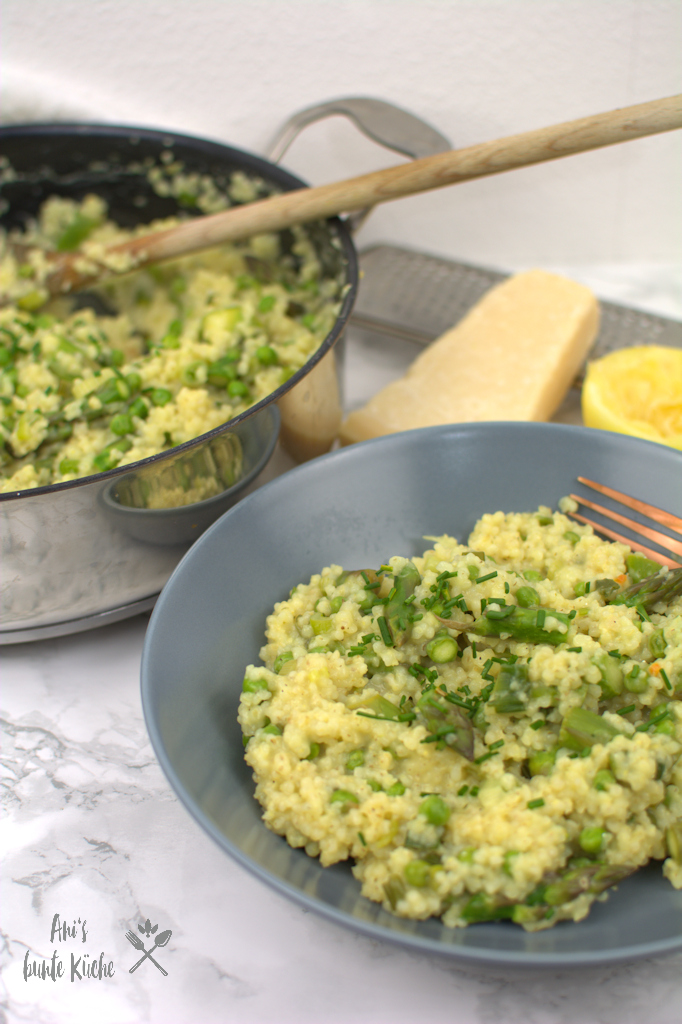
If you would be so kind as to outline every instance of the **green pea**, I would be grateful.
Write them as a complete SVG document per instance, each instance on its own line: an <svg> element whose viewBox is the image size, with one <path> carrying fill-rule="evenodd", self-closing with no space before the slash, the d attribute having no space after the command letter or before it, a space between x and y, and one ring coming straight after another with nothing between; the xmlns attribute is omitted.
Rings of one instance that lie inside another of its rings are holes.
<svg viewBox="0 0 682 1024"><path fill-rule="evenodd" d="M381 784L377 780L371 779L366 780L369 787L373 792L380 792L383 788Z"/></svg>
<svg viewBox="0 0 682 1024"><path fill-rule="evenodd" d="M79 461L71 458L63 458L59 464L59 471L61 475L74 474L78 472L79 468Z"/></svg>
<svg viewBox="0 0 682 1024"><path fill-rule="evenodd" d="M136 372L132 372L126 375L125 379L131 394L141 389L142 385L142 378L140 374Z"/></svg>
<svg viewBox="0 0 682 1024"><path fill-rule="evenodd" d="M147 418L149 411L148 405L142 397L138 397L133 401L129 407L128 412L130 416L135 416L141 419Z"/></svg>
<svg viewBox="0 0 682 1024"><path fill-rule="evenodd" d="M346 760L345 765L346 770L351 771L364 765L365 761L365 755L364 751L360 749L357 749L350 752Z"/></svg>
<svg viewBox="0 0 682 1024"><path fill-rule="evenodd" d="M599 826L591 826L583 829L580 834L579 839L579 845L587 854L596 854L601 851L604 843L605 829Z"/></svg>
<svg viewBox="0 0 682 1024"><path fill-rule="evenodd" d="M358 804L359 802L357 797L350 791L343 789L338 789L333 791L330 797L330 803L339 803L345 806L352 804Z"/></svg>
<svg viewBox="0 0 682 1024"><path fill-rule="evenodd" d="M254 679L247 677L243 680L242 691L246 693L253 693L264 690L268 690L269 688L267 681L262 678Z"/></svg>
<svg viewBox="0 0 682 1024"><path fill-rule="evenodd" d="M93 457L93 466L96 472L105 472L115 467L118 463L118 459L115 458L110 451L106 450Z"/></svg>
<svg viewBox="0 0 682 1024"><path fill-rule="evenodd" d="M579 535L573 531L567 531L563 534L563 538L568 541L573 545L577 544L580 539Z"/></svg>
<svg viewBox="0 0 682 1024"><path fill-rule="evenodd" d="M162 388L155 388L151 393L151 400L154 405L158 407L162 407L169 403L172 399L172 394L169 390Z"/></svg>
<svg viewBox="0 0 682 1024"><path fill-rule="evenodd" d="M268 312L272 310L275 305L276 301L275 296L269 295L264 295L260 300L258 304L258 312Z"/></svg>
<svg viewBox="0 0 682 1024"><path fill-rule="evenodd" d="M387 796L399 796L404 794L406 788L400 781L396 781L386 790Z"/></svg>
<svg viewBox="0 0 682 1024"><path fill-rule="evenodd" d="M340 609L343 602L343 598L339 595L331 600L330 604L331 608L331 614L335 614L339 612Z"/></svg>
<svg viewBox="0 0 682 1024"><path fill-rule="evenodd" d="M261 364L266 366L277 365L279 357L275 349L267 345L258 347L255 354Z"/></svg>
<svg viewBox="0 0 682 1024"><path fill-rule="evenodd" d="M516 598L519 605L526 608L532 607L540 604L540 597L538 593L533 587L527 586L522 586L516 593Z"/></svg>
<svg viewBox="0 0 682 1024"><path fill-rule="evenodd" d="M130 416L126 414L118 414L113 417L110 423L110 428L113 433L120 436L133 432L134 428L132 420Z"/></svg>
<svg viewBox="0 0 682 1024"><path fill-rule="evenodd" d="M442 798L437 795L430 795L420 804L419 813L425 816L429 823L434 825L441 826L446 824L449 818L451 813L450 809Z"/></svg>
<svg viewBox="0 0 682 1024"><path fill-rule="evenodd" d="M428 862L417 859L409 862L405 867L404 872L406 881L411 885L415 887L424 887L428 885L431 875L431 866Z"/></svg>
<svg viewBox="0 0 682 1024"><path fill-rule="evenodd" d="M528 570L523 573L524 579L529 582L533 582L538 581L542 579L540 572L533 570Z"/></svg>
<svg viewBox="0 0 682 1024"><path fill-rule="evenodd" d="M317 742L313 741L310 744L309 754L303 759L308 760L312 760L318 757L320 753L320 746Z"/></svg>
<svg viewBox="0 0 682 1024"><path fill-rule="evenodd" d="M248 386L242 380L232 380L227 387L228 394L232 397L246 397L250 394Z"/></svg>
<svg viewBox="0 0 682 1024"><path fill-rule="evenodd" d="M261 730L263 734L276 735L281 735L282 733L281 729L273 723L270 723Z"/></svg>

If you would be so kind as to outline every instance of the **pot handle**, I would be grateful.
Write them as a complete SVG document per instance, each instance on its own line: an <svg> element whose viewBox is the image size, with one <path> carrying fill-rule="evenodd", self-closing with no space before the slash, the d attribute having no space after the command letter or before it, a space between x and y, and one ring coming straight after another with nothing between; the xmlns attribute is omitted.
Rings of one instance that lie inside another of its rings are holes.
<svg viewBox="0 0 682 1024"><path fill-rule="evenodd" d="M367 97L344 97L338 99L310 106L292 115L278 131L265 152L265 156L274 163L279 163L293 141L304 128L313 123L331 116L342 115L347 117L368 137L382 146L411 158L415 159L450 150L452 146L449 140L429 124L402 108L384 101ZM372 209L368 208L348 217L347 222L353 231L357 230Z"/></svg>

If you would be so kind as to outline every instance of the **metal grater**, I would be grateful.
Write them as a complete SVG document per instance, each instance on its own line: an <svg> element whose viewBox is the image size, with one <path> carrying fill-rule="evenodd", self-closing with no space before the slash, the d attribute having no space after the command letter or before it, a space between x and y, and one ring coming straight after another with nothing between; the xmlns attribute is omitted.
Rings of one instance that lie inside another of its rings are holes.
<svg viewBox="0 0 682 1024"><path fill-rule="evenodd" d="M389 245L377 245L360 253L361 283L348 334L346 382L347 405L350 410L361 405L384 384L405 372L419 350L455 324L493 286L508 277L505 273L451 261L421 252ZM593 359L621 347L644 344L682 347L682 322L639 311L629 307L601 301L601 329L589 356ZM579 379L554 418L562 422L580 422Z"/></svg>

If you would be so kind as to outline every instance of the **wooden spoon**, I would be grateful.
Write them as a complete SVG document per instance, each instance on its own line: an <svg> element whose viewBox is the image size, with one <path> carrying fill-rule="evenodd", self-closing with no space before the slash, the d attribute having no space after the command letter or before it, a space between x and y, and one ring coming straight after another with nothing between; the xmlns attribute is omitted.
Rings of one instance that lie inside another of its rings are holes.
<svg viewBox="0 0 682 1024"><path fill-rule="evenodd" d="M122 256L128 256L133 267L185 255L213 246L356 210L452 184L498 173L682 127L682 94L672 96L534 130L457 150L449 151L339 182L287 192L211 215L194 218L175 227L135 238L111 247L101 262L85 266L80 253L61 254L44 284L52 296L89 285L106 274L121 272L114 267Z"/></svg>

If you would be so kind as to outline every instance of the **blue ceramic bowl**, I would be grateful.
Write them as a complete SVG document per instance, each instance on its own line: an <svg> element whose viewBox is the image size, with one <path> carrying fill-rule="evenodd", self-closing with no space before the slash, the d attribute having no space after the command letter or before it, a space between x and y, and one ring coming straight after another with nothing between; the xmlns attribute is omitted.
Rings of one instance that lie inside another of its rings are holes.
<svg viewBox="0 0 682 1024"><path fill-rule="evenodd" d="M682 950L682 893L673 889L656 864L634 874L580 923L562 923L546 932L528 933L508 922L494 922L450 930L434 919L422 922L399 919L362 897L347 863L324 869L300 850L294 850L262 824L236 716L245 664L257 662L267 614L297 584L330 563L351 567L380 563L393 554L415 555L425 550L424 535L451 534L464 540L480 515L494 510L529 511L579 490L578 475L602 482L678 514L682 513L682 454L664 446L587 428L535 423L482 423L430 428L389 436L353 446L299 467L252 494L220 518L191 548L165 587L152 615L142 659L142 694L145 717L155 752L175 792L204 830L231 856L267 883L306 906L375 939L392 941L412 949L488 964L560 967L605 964Z"/></svg>

